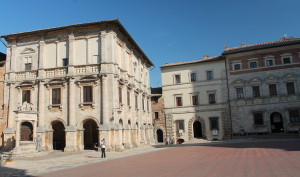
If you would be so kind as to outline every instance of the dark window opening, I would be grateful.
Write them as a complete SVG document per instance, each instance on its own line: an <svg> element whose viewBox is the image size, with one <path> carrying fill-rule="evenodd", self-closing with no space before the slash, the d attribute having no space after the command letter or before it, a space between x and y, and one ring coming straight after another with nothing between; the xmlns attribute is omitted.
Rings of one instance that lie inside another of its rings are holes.
<svg viewBox="0 0 300 177"><path fill-rule="evenodd" d="M83 89L83 93L84 91L83 96L83 100L85 103L89 102L93 102L93 101L92 86L84 86Z"/></svg>
<svg viewBox="0 0 300 177"><path fill-rule="evenodd" d="M52 104L61 104L61 89L59 88L56 88L52 89Z"/></svg>
<svg viewBox="0 0 300 177"><path fill-rule="evenodd" d="M254 125L263 125L264 124L263 119L263 114L261 113L255 113L253 114L254 118Z"/></svg>
<svg viewBox="0 0 300 177"><path fill-rule="evenodd" d="M218 118L210 118L210 129L213 130L218 130L219 129L219 125Z"/></svg>
<svg viewBox="0 0 300 177"><path fill-rule="evenodd" d="M31 98L30 100L31 95L30 97L31 91L29 90L23 90L22 93L22 102L23 104L26 100L27 103L31 103Z"/></svg>

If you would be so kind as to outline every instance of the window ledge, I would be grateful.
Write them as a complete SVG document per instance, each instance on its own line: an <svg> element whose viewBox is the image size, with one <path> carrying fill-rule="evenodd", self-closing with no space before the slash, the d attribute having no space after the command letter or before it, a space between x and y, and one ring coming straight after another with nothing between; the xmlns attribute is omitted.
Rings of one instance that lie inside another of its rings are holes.
<svg viewBox="0 0 300 177"><path fill-rule="evenodd" d="M80 103L79 106L79 107L83 109L84 106L91 106L94 110L95 106L95 103L93 102L82 102L84 103Z"/></svg>
<svg viewBox="0 0 300 177"><path fill-rule="evenodd" d="M52 104L48 106L48 110L49 108L50 110L54 108L59 108L61 111L63 107L62 104Z"/></svg>

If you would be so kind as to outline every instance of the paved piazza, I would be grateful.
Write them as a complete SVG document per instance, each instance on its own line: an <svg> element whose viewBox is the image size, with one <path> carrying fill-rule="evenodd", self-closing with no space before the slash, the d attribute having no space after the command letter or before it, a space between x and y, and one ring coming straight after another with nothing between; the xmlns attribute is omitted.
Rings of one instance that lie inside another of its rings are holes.
<svg viewBox="0 0 300 177"><path fill-rule="evenodd" d="M101 153L91 151L80 153L54 153L50 154L46 157L35 157L24 159L18 159L8 163L6 167L0 168L0 176L21 176L60 177L82 177L93 176L150 177L157 176L172 177L203 176L207 177L222 176L265 176L263 177L272 176L300 176L300 139L276 140L234 140L216 143L178 145L168 146L154 146L142 147L122 152L107 152L108 158L104 159L99 158Z"/></svg>

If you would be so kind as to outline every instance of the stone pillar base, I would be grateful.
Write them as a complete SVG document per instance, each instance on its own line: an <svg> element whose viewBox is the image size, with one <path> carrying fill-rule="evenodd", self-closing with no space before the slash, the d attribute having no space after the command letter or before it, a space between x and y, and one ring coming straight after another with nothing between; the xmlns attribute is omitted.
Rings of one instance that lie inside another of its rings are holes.
<svg viewBox="0 0 300 177"><path fill-rule="evenodd" d="M65 146L64 151L69 152L79 151L78 150L77 145L77 141L76 137L77 131L75 126L68 126L65 131L66 133L66 148Z"/></svg>
<svg viewBox="0 0 300 177"><path fill-rule="evenodd" d="M131 149L135 146L131 143L125 143L125 148L127 149Z"/></svg>

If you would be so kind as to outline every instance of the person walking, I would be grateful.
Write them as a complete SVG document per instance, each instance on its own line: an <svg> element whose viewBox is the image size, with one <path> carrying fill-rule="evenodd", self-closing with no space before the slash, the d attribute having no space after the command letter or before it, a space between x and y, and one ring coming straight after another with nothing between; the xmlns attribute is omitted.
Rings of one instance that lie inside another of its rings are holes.
<svg viewBox="0 0 300 177"><path fill-rule="evenodd" d="M101 158L106 158L105 150L106 146L105 139L102 139L100 142L101 152L102 156L101 154Z"/></svg>
<svg viewBox="0 0 300 177"><path fill-rule="evenodd" d="M39 134L37 137L35 137L36 150L39 152L43 151L42 150L42 146L41 148L42 144L42 136L41 138Z"/></svg>

